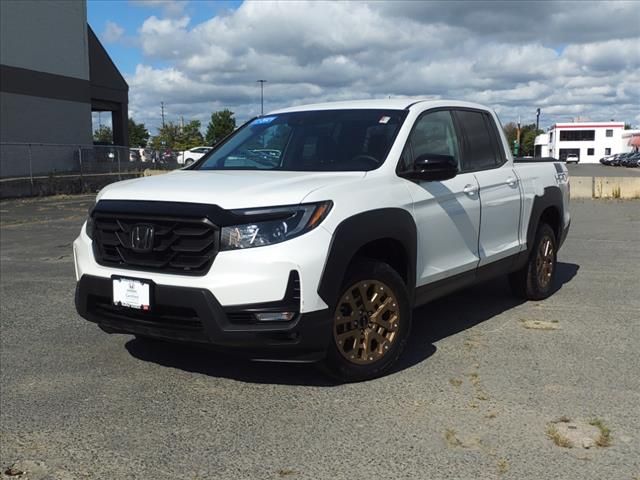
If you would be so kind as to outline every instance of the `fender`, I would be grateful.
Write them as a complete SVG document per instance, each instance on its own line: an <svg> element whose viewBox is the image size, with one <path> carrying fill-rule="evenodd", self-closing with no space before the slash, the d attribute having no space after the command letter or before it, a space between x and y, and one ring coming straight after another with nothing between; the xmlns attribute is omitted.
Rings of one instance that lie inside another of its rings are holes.
<svg viewBox="0 0 640 480"><path fill-rule="evenodd" d="M533 243L535 239L535 235L543 213L547 208L552 207L557 210L559 217L559 221L557 225L550 225L556 233L559 249L562 242L564 229L563 230L564 208L563 197L561 189L557 186L549 186L544 188L544 193L540 196L535 196L533 202L527 230L527 249L519 253L517 258L513 265L512 271L520 269L525 265L531 253Z"/></svg>
<svg viewBox="0 0 640 480"><path fill-rule="evenodd" d="M377 240L390 239L397 241L403 246L407 257L407 288L410 299L414 298L415 282L417 231L414 219L408 211L400 208L383 208L360 213L346 219L341 222L334 232L318 289L319 296L331 307L338 299L345 274L350 263L360 249L367 244Z"/></svg>
<svg viewBox="0 0 640 480"><path fill-rule="evenodd" d="M563 194L558 186L549 186L544 188L544 192L542 196L535 196L533 203L527 233L527 248L529 249L534 241L537 228L543 212L549 207L555 207L559 215L559 223L551 226L556 233L558 242L560 241L560 236L562 232L562 226L564 215Z"/></svg>

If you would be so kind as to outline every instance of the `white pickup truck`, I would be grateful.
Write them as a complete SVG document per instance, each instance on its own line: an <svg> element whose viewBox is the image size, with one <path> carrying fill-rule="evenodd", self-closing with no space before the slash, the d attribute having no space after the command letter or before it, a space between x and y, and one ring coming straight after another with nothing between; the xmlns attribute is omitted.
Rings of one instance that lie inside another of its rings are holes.
<svg viewBox="0 0 640 480"><path fill-rule="evenodd" d="M191 167L163 175L119 182L102 189L73 247L77 280L76 305L80 315L110 333L131 333L138 337L188 342L246 354L252 359L321 362L331 374L347 382L383 375L399 357L410 334L413 308L460 288L501 275L508 275L515 294L527 299L543 299L553 292L556 256L569 230L569 179L564 163L527 161L515 165L497 116L490 108L468 102L392 99L301 106L280 110L248 122Z"/></svg>

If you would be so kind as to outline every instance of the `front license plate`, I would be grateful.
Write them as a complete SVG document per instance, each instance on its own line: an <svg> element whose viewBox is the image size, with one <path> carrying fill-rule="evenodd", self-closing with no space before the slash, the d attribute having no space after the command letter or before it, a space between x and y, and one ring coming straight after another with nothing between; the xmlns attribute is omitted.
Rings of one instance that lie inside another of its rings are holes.
<svg viewBox="0 0 640 480"><path fill-rule="evenodd" d="M113 278L113 304L141 310L150 310L150 284L139 280L123 278Z"/></svg>

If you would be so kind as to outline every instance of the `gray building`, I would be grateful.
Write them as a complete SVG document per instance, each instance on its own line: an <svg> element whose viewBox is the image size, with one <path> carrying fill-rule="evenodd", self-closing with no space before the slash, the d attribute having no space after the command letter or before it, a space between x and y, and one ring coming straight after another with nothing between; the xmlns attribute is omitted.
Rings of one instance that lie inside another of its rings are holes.
<svg viewBox="0 0 640 480"><path fill-rule="evenodd" d="M92 146L92 111L111 112L114 145L128 145L127 121L128 117L128 85L87 23L87 7L84 0L0 0L0 141L1 147L0 177L15 177L26 173L25 162L30 162L30 173L36 175L77 170L77 160L64 145ZM32 144L28 159L22 144Z"/></svg>

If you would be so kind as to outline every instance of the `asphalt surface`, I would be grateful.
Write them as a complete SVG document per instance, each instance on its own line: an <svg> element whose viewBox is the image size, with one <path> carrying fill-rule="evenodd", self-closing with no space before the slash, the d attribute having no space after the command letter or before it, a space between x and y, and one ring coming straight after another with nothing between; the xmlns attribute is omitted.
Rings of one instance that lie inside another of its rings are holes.
<svg viewBox="0 0 640 480"><path fill-rule="evenodd" d="M640 168L619 167L602 165L598 163L596 164L567 164L570 176L581 177L625 177L640 178Z"/></svg>
<svg viewBox="0 0 640 480"><path fill-rule="evenodd" d="M640 479L640 295L640 201L573 201L573 227L560 254L557 290L547 301L522 303L511 297L503 279L457 293L416 311L412 339L398 369L387 377L358 384L334 385L311 366L241 362L184 347L143 344L126 335L108 335L77 316L73 304L74 276L70 249L92 197L1 202L0 466L3 472L12 465L31 467L31 474L10 478L87 479L401 479ZM550 422L565 416L574 421L599 419L611 430L611 446L561 448L545 435Z"/></svg>

